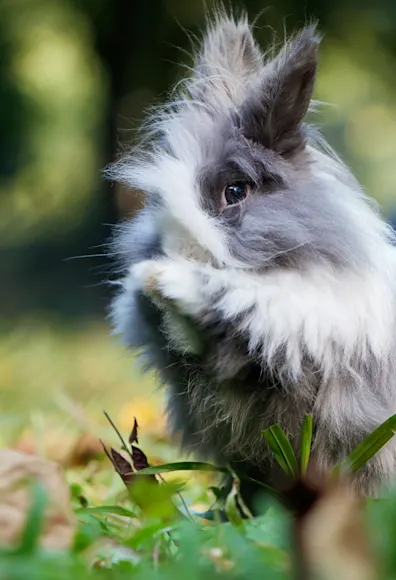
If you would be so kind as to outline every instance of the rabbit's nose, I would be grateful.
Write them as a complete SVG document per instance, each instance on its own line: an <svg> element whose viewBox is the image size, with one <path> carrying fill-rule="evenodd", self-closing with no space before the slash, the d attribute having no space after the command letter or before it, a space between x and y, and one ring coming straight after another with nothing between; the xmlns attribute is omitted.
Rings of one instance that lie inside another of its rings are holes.
<svg viewBox="0 0 396 580"><path fill-rule="evenodd" d="M169 222L163 230L161 241L162 249L166 255L172 256L177 256L192 259L204 263L212 263L213 258L209 251L201 246L184 227L180 224L173 222L170 228Z"/></svg>

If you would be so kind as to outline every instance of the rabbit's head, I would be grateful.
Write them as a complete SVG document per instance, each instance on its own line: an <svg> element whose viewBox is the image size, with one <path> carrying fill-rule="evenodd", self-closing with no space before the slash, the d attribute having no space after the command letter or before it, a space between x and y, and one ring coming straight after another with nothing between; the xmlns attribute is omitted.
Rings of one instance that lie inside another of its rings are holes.
<svg viewBox="0 0 396 580"><path fill-rule="evenodd" d="M209 27L202 46L196 56L193 71L176 98L153 114L145 126L149 141L113 167L113 176L147 192L147 202L154 210L162 236L164 250L211 261L219 265L249 268L303 266L318 262L335 266L360 267L377 258L378 248L391 234L350 173L304 120L311 106L317 68L319 39L315 26L308 26L286 43L277 54L262 54L253 38L251 28L244 17L238 21L220 14Z"/></svg>

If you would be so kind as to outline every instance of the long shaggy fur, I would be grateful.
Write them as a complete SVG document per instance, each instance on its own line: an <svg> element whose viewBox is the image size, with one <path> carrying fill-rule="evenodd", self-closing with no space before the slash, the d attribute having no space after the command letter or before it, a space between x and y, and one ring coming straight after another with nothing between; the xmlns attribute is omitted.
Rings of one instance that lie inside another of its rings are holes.
<svg viewBox="0 0 396 580"><path fill-rule="evenodd" d="M271 480L271 462L260 432L271 423L280 422L296 444L303 415L312 411L315 420L314 457L326 471L375 427L396 411L395 326L396 295L394 234L355 179L303 120L312 103L320 39L314 26L308 26L271 58L262 54L254 40L247 20L218 15L207 30L193 73L174 102L167 105L146 124L148 143L110 169L110 176L147 192L146 206L133 221L119 226L113 243L123 269L119 291L112 304L112 323L129 347L141 350L148 367L156 370L169 392L169 420L173 432L181 431L183 447L205 458L244 466L247 471ZM394 474L396 456L392 441L355 477L359 491L371 495ZM237 183L247 183L249 194L246 200L228 207L224 201L225 187ZM183 316L199 334L205 348L199 350L179 318Z"/></svg>

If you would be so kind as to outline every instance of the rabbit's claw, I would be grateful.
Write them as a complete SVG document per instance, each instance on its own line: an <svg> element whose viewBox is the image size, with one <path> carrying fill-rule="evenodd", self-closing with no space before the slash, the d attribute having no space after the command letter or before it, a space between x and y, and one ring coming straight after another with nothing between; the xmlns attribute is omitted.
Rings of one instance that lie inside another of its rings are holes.
<svg viewBox="0 0 396 580"><path fill-rule="evenodd" d="M157 306L162 308L167 306L172 301L165 297L162 292L160 283L161 273L164 266L163 261L155 260L146 260L133 266L132 271L132 275L142 291L152 299L157 305Z"/></svg>

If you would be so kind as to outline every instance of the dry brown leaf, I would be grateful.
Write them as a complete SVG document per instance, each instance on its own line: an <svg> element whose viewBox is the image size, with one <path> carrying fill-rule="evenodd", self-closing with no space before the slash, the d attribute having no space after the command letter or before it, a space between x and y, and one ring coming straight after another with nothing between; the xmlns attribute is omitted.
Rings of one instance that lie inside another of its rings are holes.
<svg viewBox="0 0 396 580"><path fill-rule="evenodd" d="M93 460L104 455L102 447L98 438L87 432L81 435L75 442L71 450L67 459L67 467L79 467L88 465Z"/></svg>
<svg viewBox="0 0 396 580"><path fill-rule="evenodd" d="M128 440L129 443L132 444L134 443L139 444L138 436L138 432L139 426L135 416L134 420L134 424L129 437Z"/></svg>
<svg viewBox="0 0 396 580"><path fill-rule="evenodd" d="M56 429L49 429L39 440L31 430L26 430L21 436L13 448L18 451L31 455L37 455L38 453L48 459L67 467L82 467L87 465L93 460L103 455L103 450L97 437L89 431L85 431L81 433L71 433L64 428L59 427Z"/></svg>
<svg viewBox="0 0 396 580"><path fill-rule="evenodd" d="M134 472L133 468L129 462L118 452L115 449L111 448L110 451L111 458L113 465L117 472L120 476L124 483L128 486L133 482L134 478Z"/></svg>
<svg viewBox="0 0 396 580"><path fill-rule="evenodd" d="M41 482L47 492L48 504L44 520L44 527L41 539L41 546L50 549L63 549L70 546L74 538L75 522L70 503L69 489L63 477L61 469L58 465L35 456L26 454L10 449L1 449L0 454L0 544L7 545L14 545L19 539L25 523L28 510L31 504L31 490L28 481L33 479Z"/></svg>
<svg viewBox="0 0 396 580"><path fill-rule="evenodd" d="M27 429L13 447L16 450L31 455L43 455L50 460L63 465L67 464L70 455L76 443L77 438L75 435L71 436L68 432L60 427L54 428L50 427L42 436L38 437L31 429Z"/></svg>

